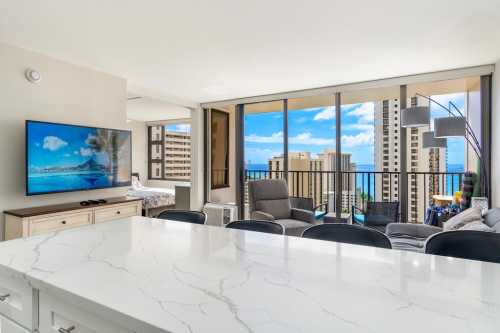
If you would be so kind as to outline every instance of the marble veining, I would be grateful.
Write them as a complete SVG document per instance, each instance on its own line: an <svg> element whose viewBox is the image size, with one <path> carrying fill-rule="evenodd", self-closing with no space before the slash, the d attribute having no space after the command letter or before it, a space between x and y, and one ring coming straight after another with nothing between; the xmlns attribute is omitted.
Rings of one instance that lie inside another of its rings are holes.
<svg viewBox="0 0 500 333"><path fill-rule="evenodd" d="M420 332L498 332L500 325L500 265L390 250L211 227L136 217L24 239L0 243L0 271L26 280L40 290L59 295L81 298L83 303L96 304L105 312L150 325L152 330L177 333L218 332Z"/></svg>

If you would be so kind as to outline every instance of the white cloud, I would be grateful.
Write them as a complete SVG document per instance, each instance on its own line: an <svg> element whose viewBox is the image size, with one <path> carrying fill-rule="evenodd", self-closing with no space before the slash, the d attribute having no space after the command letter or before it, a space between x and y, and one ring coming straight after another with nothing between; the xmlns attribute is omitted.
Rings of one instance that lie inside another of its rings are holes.
<svg viewBox="0 0 500 333"><path fill-rule="evenodd" d="M348 116L357 117L358 119L358 123L373 123L374 121L374 103L368 102L370 103L364 103L360 104L356 107L355 108L350 110L346 113Z"/></svg>
<svg viewBox="0 0 500 333"><path fill-rule="evenodd" d="M80 155L83 156L89 156L93 155L93 150L90 148L80 148Z"/></svg>
<svg viewBox="0 0 500 333"><path fill-rule="evenodd" d="M372 146L374 143L374 135L373 131L370 132L366 131L368 132L363 132L359 133L356 135L343 135L341 138L342 147L349 148L357 147L362 146Z"/></svg>
<svg viewBox="0 0 500 333"><path fill-rule="evenodd" d="M293 137L289 137L289 144L293 144L314 145L333 145L336 143L335 142L334 138L317 138L313 137L311 133L307 132L306 132Z"/></svg>
<svg viewBox="0 0 500 333"><path fill-rule="evenodd" d="M51 151L56 151L68 145L68 143L61 139L57 137L53 136L48 136L44 138L43 143L43 148L48 150Z"/></svg>
<svg viewBox="0 0 500 333"><path fill-rule="evenodd" d="M245 136L245 140L246 142L259 143L282 143L283 141L283 132L278 132L274 133L270 136L259 136L255 134L252 134L248 136Z"/></svg>
<svg viewBox="0 0 500 333"><path fill-rule="evenodd" d="M330 106L323 109L323 110L314 116L314 120L318 121L319 120L327 120L334 119L335 117L335 108L334 106Z"/></svg>
<svg viewBox="0 0 500 333"><path fill-rule="evenodd" d="M366 132L369 131L374 131L374 126L373 124L363 123L352 123L354 124L350 124L342 125L342 130L354 130Z"/></svg>
<svg viewBox="0 0 500 333"><path fill-rule="evenodd" d="M295 136L289 136L289 144L315 145L335 145L335 138L315 138L312 134L308 132L304 132ZM245 142L260 143L283 143L283 132L280 131L272 134L271 136L260 136L253 134L245 137Z"/></svg>

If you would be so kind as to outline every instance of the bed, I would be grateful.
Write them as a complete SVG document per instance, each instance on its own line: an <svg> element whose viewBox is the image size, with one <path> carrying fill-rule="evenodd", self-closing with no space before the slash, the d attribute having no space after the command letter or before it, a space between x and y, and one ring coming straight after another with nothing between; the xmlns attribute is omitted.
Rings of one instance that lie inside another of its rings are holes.
<svg viewBox="0 0 500 333"><path fill-rule="evenodd" d="M127 195L131 197L143 198L143 216L153 217L158 215L162 211L175 208L175 190L167 188L159 188L147 187L141 184L138 173L132 176L132 185L129 189Z"/></svg>

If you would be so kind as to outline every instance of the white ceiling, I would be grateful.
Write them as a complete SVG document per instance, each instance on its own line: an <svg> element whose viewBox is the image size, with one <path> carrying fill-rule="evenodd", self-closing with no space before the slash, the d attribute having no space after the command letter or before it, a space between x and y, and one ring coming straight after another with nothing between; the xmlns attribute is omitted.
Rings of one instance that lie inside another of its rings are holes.
<svg viewBox="0 0 500 333"><path fill-rule="evenodd" d="M134 96L129 95L129 99L127 102L127 118L132 120L143 121L154 121L178 119L187 119L191 117L190 110L187 108L179 106L157 99L146 97L134 98Z"/></svg>
<svg viewBox="0 0 500 333"><path fill-rule="evenodd" d="M335 1L331 0L255 0L251 1L219 0L203 1L135 0L43 0L0 1L0 41L38 51L70 62L93 67L128 79L131 85L186 104L250 96L434 71L496 62L500 57L500 0L416 0L412 1L390 0Z"/></svg>

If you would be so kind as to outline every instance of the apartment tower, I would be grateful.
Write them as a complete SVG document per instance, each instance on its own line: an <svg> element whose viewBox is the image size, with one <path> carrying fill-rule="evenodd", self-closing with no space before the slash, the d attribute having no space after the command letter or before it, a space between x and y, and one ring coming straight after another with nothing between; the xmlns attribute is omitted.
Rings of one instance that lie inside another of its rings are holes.
<svg viewBox="0 0 500 333"><path fill-rule="evenodd" d="M152 161L151 166L151 178L168 179L186 181L190 181L191 175L191 136L189 132L169 131L163 126L151 126L150 132L152 143L150 152Z"/></svg>
<svg viewBox="0 0 500 333"><path fill-rule="evenodd" d="M310 197L314 199L315 204L328 202L329 211L333 211L335 207L335 185L336 153L333 149L327 149L323 152L318 154L317 158L311 157L311 152L290 152L288 155L288 184L290 195L304 197ZM356 193L354 185L355 173L349 174L343 174L342 205L342 209L348 211L351 205L355 205L355 197ZM282 155L271 158L269 161L270 178L282 178L284 159ZM351 163L351 154L342 154L341 159L342 171L356 171L355 163Z"/></svg>
<svg viewBox="0 0 500 333"><path fill-rule="evenodd" d="M407 128L407 160L408 182L408 221L413 222L424 222L426 204L431 200L433 195L439 193L439 188L446 185L446 179L438 176L426 175L422 173L446 172L446 149L440 148L422 149L422 133L430 130L429 125L424 127L412 128ZM378 177L375 182L376 190L375 201L400 201L399 194L400 151L400 102L397 98L375 102L375 167L377 171L388 172ZM407 102L409 106L425 106L429 103L424 99L419 97L410 97Z"/></svg>

